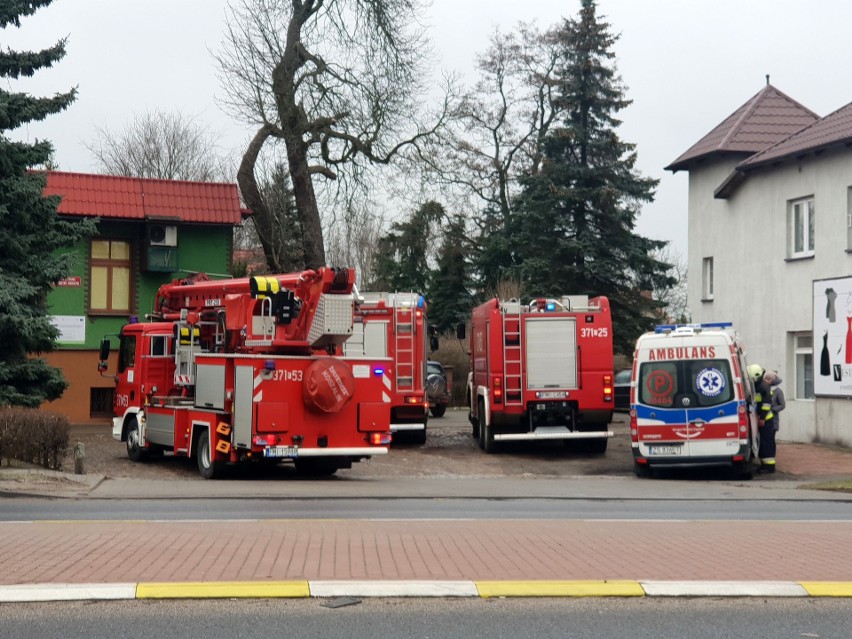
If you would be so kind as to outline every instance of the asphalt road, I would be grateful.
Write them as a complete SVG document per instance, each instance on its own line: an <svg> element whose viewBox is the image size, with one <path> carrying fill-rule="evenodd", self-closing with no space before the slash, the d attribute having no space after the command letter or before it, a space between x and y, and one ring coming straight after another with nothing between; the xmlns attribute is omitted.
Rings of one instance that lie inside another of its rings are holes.
<svg viewBox="0 0 852 639"><path fill-rule="evenodd" d="M718 639L722 637L763 637L777 639L849 639L852 600L723 599L516 599L460 600L408 599L268 600L121 602L29 604L4 604L0 609L0 637L23 639L54 637L89 639L93 637L211 639L290 637L321 637L328 639L419 637L433 639L584 639L653 637L657 639Z"/></svg>
<svg viewBox="0 0 852 639"><path fill-rule="evenodd" d="M102 520L195 521L314 519L385 520L583 520L642 521L698 521L719 520L742 521L819 521L852 521L852 507L846 501L783 501L752 499L622 499L615 497L599 499L575 499L433 498L409 499L404 497L376 499L354 497L342 499L275 499L245 497L235 499L77 500L14 499L5 501L0 516L2 522L60 520L89 521Z"/></svg>

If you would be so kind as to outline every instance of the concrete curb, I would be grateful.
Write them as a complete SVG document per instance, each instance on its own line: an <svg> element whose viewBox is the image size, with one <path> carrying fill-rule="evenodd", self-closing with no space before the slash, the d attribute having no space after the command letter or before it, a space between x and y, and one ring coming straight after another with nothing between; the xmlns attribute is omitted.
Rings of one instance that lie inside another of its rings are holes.
<svg viewBox="0 0 852 639"><path fill-rule="evenodd" d="M160 599L324 598L347 597L470 597L493 598L564 597L826 597L840 598L852 597L852 582L711 581L656 581L608 580L454 581L296 581L277 582L162 582L95 584L33 584L0 586L0 603L26 603L31 602Z"/></svg>

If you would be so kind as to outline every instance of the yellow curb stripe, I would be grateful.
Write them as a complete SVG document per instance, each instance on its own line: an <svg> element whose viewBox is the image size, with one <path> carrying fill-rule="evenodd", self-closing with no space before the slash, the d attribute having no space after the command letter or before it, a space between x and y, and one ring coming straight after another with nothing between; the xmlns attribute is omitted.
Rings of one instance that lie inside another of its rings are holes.
<svg viewBox="0 0 852 639"><path fill-rule="evenodd" d="M141 583L137 584L136 593L136 599L193 599L238 598L281 598L310 597L310 590L307 581L279 581L275 582L209 582Z"/></svg>
<svg viewBox="0 0 852 639"><path fill-rule="evenodd" d="M609 596L616 597L645 596L644 590L638 582L625 580L604 581L598 580L580 580L572 581L550 580L534 580L532 581L474 581L480 597L486 598L495 597L604 597Z"/></svg>
<svg viewBox="0 0 852 639"><path fill-rule="evenodd" d="M834 582L826 581L824 582L799 582L800 586L805 589L810 596L821 597L852 597L852 582Z"/></svg>

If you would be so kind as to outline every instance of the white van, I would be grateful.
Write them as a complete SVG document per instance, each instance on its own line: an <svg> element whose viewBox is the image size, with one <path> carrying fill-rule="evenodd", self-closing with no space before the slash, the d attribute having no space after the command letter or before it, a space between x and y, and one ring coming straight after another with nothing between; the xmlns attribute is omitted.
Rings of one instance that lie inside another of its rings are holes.
<svg viewBox="0 0 852 639"><path fill-rule="evenodd" d="M654 467L730 466L747 476L751 474L758 444L757 421L753 409L753 386L748 374L745 354L731 323L719 323L658 326L655 331L640 336L636 343L632 373L630 418L634 469L637 476L649 476Z"/></svg>

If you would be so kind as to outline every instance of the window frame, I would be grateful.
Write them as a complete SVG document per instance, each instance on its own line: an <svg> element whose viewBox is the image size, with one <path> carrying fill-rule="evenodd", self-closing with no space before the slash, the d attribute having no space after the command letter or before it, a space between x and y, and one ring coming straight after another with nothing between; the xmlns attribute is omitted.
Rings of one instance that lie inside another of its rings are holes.
<svg viewBox="0 0 852 639"><path fill-rule="evenodd" d="M788 238L788 259L794 259L809 258L815 256L815 200L813 195L789 201L787 226ZM801 229L801 238L802 248L797 250L797 233ZM797 207L801 207L803 214L801 220L797 220Z"/></svg>
<svg viewBox="0 0 852 639"><path fill-rule="evenodd" d="M702 293L701 300L707 302L714 300L714 259L711 255L702 259Z"/></svg>
<svg viewBox="0 0 852 639"><path fill-rule="evenodd" d="M91 239L89 245L89 256L88 273L89 283L87 311L89 315L102 316L123 316L131 314L134 308L134 282L135 278L134 259L134 244L130 239L113 237L97 237ZM117 308L113 306L113 292L114 271L120 268L126 268L128 273L127 280L127 308ZM93 308L93 296L95 286L93 272L95 268L102 268L106 270L106 289L105 294L106 308ZM93 247L96 242L108 242L110 257L94 257ZM127 258L112 258L112 245L118 243L127 245Z"/></svg>
<svg viewBox="0 0 852 639"><path fill-rule="evenodd" d="M814 374L814 345L812 332L792 333L792 350L794 389L794 399L798 401L814 401L815 397L814 388L815 381ZM810 396L807 392L808 382L806 363L800 379L800 356L810 360ZM800 344L800 338L806 338L811 341L809 346Z"/></svg>

